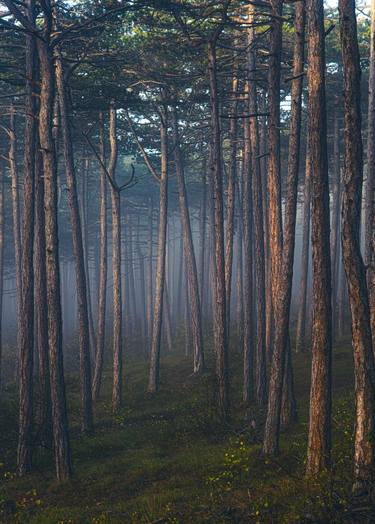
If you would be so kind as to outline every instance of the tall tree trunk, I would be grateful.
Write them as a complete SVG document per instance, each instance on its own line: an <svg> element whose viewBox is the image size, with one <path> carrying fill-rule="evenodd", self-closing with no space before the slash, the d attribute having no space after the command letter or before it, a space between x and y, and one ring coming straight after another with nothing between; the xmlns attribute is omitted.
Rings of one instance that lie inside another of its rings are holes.
<svg viewBox="0 0 375 524"><path fill-rule="evenodd" d="M215 230L214 240L215 244L215 293L214 314L214 333L216 364L216 375L218 391L218 405L221 416L226 417L229 409L228 351L226 312L225 273L224 238L223 182L222 177L222 161L221 136L217 82L217 71L216 40L208 44L208 67L210 91L210 99L212 142L212 161L211 165L213 185Z"/></svg>
<svg viewBox="0 0 375 524"><path fill-rule="evenodd" d="M109 130L110 156L108 168L108 172L113 182L111 186L112 220L112 266L113 288L113 371L112 398L112 407L113 411L117 411L120 407L122 403L122 393L123 385L122 370L123 366L122 345L122 298L121 275L121 209L120 192L115 183L115 177L118 153L117 134L117 118L115 104L112 101L109 112Z"/></svg>
<svg viewBox="0 0 375 524"><path fill-rule="evenodd" d="M312 249L313 281L313 317L312 340L312 361L309 429L306 474L312 477L329 465L331 445L331 323L331 279L329 196L327 154L327 135L325 89L325 54L324 9L322 0L307 0L309 66L308 71L309 106L309 133L312 187Z"/></svg>
<svg viewBox="0 0 375 524"><path fill-rule="evenodd" d="M178 120L175 108L172 108L172 125L174 145L174 156L178 186L180 211L185 260L185 267L189 289L189 296L191 305L190 310L192 324L193 354L194 361L193 368L194 374L203 371L204 363L202 325L201 307L199 293L199 285L197 269L190 218L183 163L180 148L180 141L178 125Z"/></svg>
<svg viewBox="0 0 375 524"><path fill-rule="evenodd" d="M243 225L242 202L242 175L239 181L237 178L238 186L237 192L238 206L238 216L237 223L238 221L237 232L237 248L236 253L237 257L236 280L237 298L236 296L237 304L236 320L237 330L237 334L239 342L239 347L243 347L243 336L244 314L243 278ZM242 172L242 165L241 170Z"/></svg>
<svg viewBox="0 0 375 524"><path fill-rule="evenodd" d="M249 123L251 154L251 166L253 181L252 188L254 236L255 294L256 320L256 329L254 363L255 397L258 405L262 406L266 404L267 400L267 386L265 340L265 280L264 251L263 222L263 210L260 157L259 143L260 139L258 121L256 117L250 118ZM248 106L250 114L256 115L258 111L258 106L256 86L255 82L252 78L256 72L256 57L254 48L255 28L251 24L248 31L248 67L249 85L248 83L249 95ZM250 5L248 12L248 23L254 24L254 6Z"/></svg>
<svg viewBox="0 0 375 524"><path fill-rule="evenodd" d="M332 207L332 219L331 242L332 286L332 336L334 340L336 335L337 315L337 296L338 278L337 271L338 265L337 260L338 256L339 234L340 202L340 134L338 109L337 107L334 120L334 142L333 146L334 150L333 155L333 177L332 192L333 196Z"/></svg>
<svg viewBox="0 0 375 524"><path fill-rule="evenodd" d="M160 357L161 335L163 308L163 297L165 281L166 253L167 220L168 198L168 148L167 125L167 114L164 110L161 116L161 125L160 129L161 141L161 174L159 184L159 222L158 241L157 262L155 278L155 289L154 310L152 340L151 346L149 375L148 392L153 393L159 389L160 381Z"/></svg>
<svg viewBox="0 0 375 524"><path fill-rule="evenodd" d="M21 268L21 299L19 325L19 434L18 442L17 463L18 474L22 475L29 472L32 466L32 422L33 388L34 326L34 282L33 259L35 203L35 159L36 137L36 95L35 91L36 55L36 45L34 36L26 35L26 62L25 67L26 79L25 120L24 155L24 178L23 182L24 190L23 223L22 227L23 233ZM34 0L28 0L26 4L27 16L30 24L34 25L36 16Z"/></svg>
<svg viewBox="0 0 375 524"><path fill-rule="evenodd" d="M231 117L229 130L230 152L227 192L227 217L225 235L225 275L226 297L227 331L228 343L230 338L230 322L232 281L233 263L234 222L235 204L235 199L237 160L237 113L238 103L237 99L238 83L238 66L237 59L234 55L233 61L234 61L232 77L231 91L231 95L234 99L231 109L232 119Z"/></svg>
<svg viewBox="0 0 375 524"><path fill-rule="evenodd" d="M306 351L306 322L307 300L308 277L309 257L310 233L310 213L311 208L310 204L311 198L311 167L309 147L307 137L306 154L304 188L302 215L303 216L302 231L301 265L299 301L296 336L296 352L299 353Z"/></svg>
<svg viewBox="0 0 375 524"><path fill-rule="evenodd" d="M36 322L36 336L38 364L38 406L36 414L36 422L38 426L41 440L43 444L49 443L51 436L50 428L51 420L51 400L49 370L48 339L48 318L47 295L46 260L45 256L46 250L45 225L43 160L38 139L37 145L35 175L35 220L34 271Z"/></svg>
<svg viewBox="0 0 375 524"><path fill-rule="evenodd" d="M363 149L361 131L361 97L360 78L361 74L357 32L355 0L339 0L340 30L344 75L345 139L344 185L342 215L342 241L343 261L347 278L352 324L352 341L354 361L355 387L354 467L355 490L371 489L374 461L374 423L374 363L370 323L370 316L365 268L362 258L360 246L360 231L363 173Z"/></svg>
<svg viewBox="0 0 375 524"><path fill-rule="evenodd" d="M299 157L300 151L301 112L304 54L304 7L303 2L296 2L295 7L295 36L293 58L293 76L291 94L291 116L289 136L287 191L285 210L285 223L283 239L281 272L279 276L278 294L274 295L275 323L275 340L271 367L268 408L264 446L267 453L277 453L279 444L280 417L282 405L282 392L286 401L292 392L292 372L285 364L286 356L288 352L287 366L291 366L289 334L289 323L292 287L295 240L295 230L298 188ZM287 412L283 416L285 423L292 414L287 402L283 402Z"/></svg>
<svg viewBox="0 0 375 524"><path fill-rule="evenodd" d="M149 347L148 348L148 353L151 348L152 335L153 319L153 272L153 201L151 196L149 199L148 232L148 265L147 288L147 334Z"/></svg>
<svg viewBox="0 0 375 524"><path fill-rule="evenodd" d="M369 79L368 86L368 107L367 130L367 178L365 196L364 238L364 260L366 265L371 264L371 240L373 235L374 207L375 173L375 0L371 0L371 12L370 45ZM375 302L375 298L370 297L371 304ZM373 310L375 306L371 306Z"/></svg>
<svg viewBox="0 0 375 524"><path fill-rule="evenodd" d="M73 249L75 264L79 327L80 367L82 417L81 428L83 432L92 432L93 426L92 393L90 353L89 319L88 308L88 292L84 261L84 254L81 224L77 191L73 148L65 83L61 54L60 49L55 49L56 77L61 123L62 138L68 194L72 231Z"/></svg>
<svg viewBox="0 0 375 524"><path fill-rule="evenodd" d="M269 169L268 177L269 211L270 264L273 309L275 322L277 331L279 320L278 315L279 293L282 269L282 215L281 192L280 155L280 81L282 34L282 0L271 0L272 14L268 85L269 85ZM278 347L277 352L275 346L272 356L269 390L268 406L263 446L264 453L270 455L278 453L282 382L285 352L283 347Z"/></svg>
<svg viewBox="0 0 375 524"><path fill-rule="evenodd" d="M3 353L3 347L2 343L3 339L2 334L3 322L2 324L3 308L3 302L4 280L4 254L5 234L4 236L5 228L5 222L4 189L4 177L5 179L4 173L3 166L0 166L0 394L2 389L2 383Z"/></svg>
<svg viewBox="0 0 375 524"><path fill-rule="evenodd" d="M199 217L199 260L200 282L200 297L201 313L201 317L204 318L205 294L205 283L206 285L205 277L206 267L205 263L206 253L206 232L207 194L206 171L206 163L204 160L202 170L202 198L200 206ZM203 331L203 325L202 328Z"/></svg>
<svg viewBox="0 0 375 524"><path fill-rule="evenodd" d="M50 377L55 461L57 478L61 481L68 479L71 475L71 460L66 403L65 387L63 365L62 338L62 325L58 239L57 200L58 187L57 182L57 167L55 150L52 132L52 122L54 91L54 69L52 52L49 42L51 28L50 3L48 0L45 12L45 40L38 39L38 49L41 71L41 82L39 124L40 143L43 157L43 167L45 187L45 201L46 265L47 283L48 322Z"/></svg>
<svg viewBox="0 0 375 524"><path fill-rule="evenodd" d="M242 168L242 206L243 228L243 244L244 266L243 311L243 400L246 404L253 398L253 369L254 351L253 347L254 343L253 324L253 252L252 239L253 235L252 226L252 177L250 161L250 126L249 119L245 118L243 126L244 128L244 156Z"/></svg>
<svg viewBox="0 0 375 524"><path fill-rule="evenodd" d="M94 374L92 395L94 401L99 398L102 376L104 357L105 335L106 306L107 296L107 275L108 271L107 252L107 186L106 175L103 166L100 171L100 197L99 220L100 235L99 242L100 246L99 251L99 287L98 310L98 319L97 342ZM100 139L100 155L103 165L105 165L104 119L103 113L100 112L99 117L100 129L99 127Z"/></svg>

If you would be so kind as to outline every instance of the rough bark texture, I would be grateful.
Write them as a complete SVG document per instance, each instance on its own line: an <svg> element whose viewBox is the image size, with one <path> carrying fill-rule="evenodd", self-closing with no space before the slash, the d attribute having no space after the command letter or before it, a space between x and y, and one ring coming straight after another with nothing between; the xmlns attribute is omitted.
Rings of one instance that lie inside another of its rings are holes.
<svg viewBox="0 0 375 524"><path fill-rule="evenodd" d="M364 237L364 258L365 264L369 265L371 261L371 240L373 235L374 207L375 173L375 0L371 0L371 12L370 45L369 79L368 88L368 108L367 131L367 177L365 195ZM371 298L371 303L375 300Z"/></svg>
<svg viewBox="0 0 375 524"><path fill-rule="evenodd" d="M276 325L279 320L276 308L278 303L280 278L282 270L282 215L281 192L280 155L280 80L282 33L282 24L281 20L282 10L282 0L271 0L272 13L269 67L268 85L269 89L269 162L268 184L269 202L269 227L272 300L274 308L274 316ZM273 350L270 379L268 406L263 445L264 454L272 455L278 452L279 431L281 402L282 380L284 369L284 361L285 353L282 347L274 354Z"/></svg>
<svg viewBox="0 0 375 524"><path fill-rule="evenodd" d="M68 111L68 107L62 59L60 49L55 49L56 80L61 122L62 142L64 154L65 170L68 193L68 199L72 231L73 250L75 263L77 298L79 325L80 378L81 384L81 431L90 433L93 429L93 413L92 406L90 348L89 321L87 294L87 285L84 261L84 254L81 224L77 191L73 147L71 135L71 126Z"/></svg>
<svg viewBox="0 0 375 524"><path fill-rule="evenodd" d="M211 165L213 186L215 231L214 239L215 251L215 291L214 314L214 332L216 367L216 376L218 392L218 406L221 416L226 417L229 409L228 364L228 344L227 337L225 279L224 232L223 186L222 163L221 138L217 81L216 41L211 41L208 46L208 66L210 93L211 126L212 136L212 161Z"/></svg>
<svg viewBox="0 0 375 524"><path fill-rule="evenodd" d="M344 185L342 213L342 252L348 287L352 324L352 341L354 361L355 385L354 467L355 490L369 489L372 480L374 461L374 362L372 346L368 297L365 269L360 250L360 229L363 174L363 149L361 131L360 59L358 46L355 0L339 0L340 31L344 71L345 142Z"/></svg>
<svg viewBox="0 0 375 524"><path fill-rule="evenodd" d="M68 479L71 475L71 461L63 365L62 340L62 325L60 284L57 207L57 196L58 192L57 179L57 169L55 147L52 134L52 122L54 91L54 72L52 52L48 41L51 30L50 7L45 14L45 40L38 40L38 50L41 73L41 84L39 122L40 143L42 151L45 188L45 201L46 264L47 282L48 325L51 393L55 463L57 477L60 481Z"/></svg>
<svg viewBox="0 0 375 524"><path fill-rule="evenodd" d="M255 296L256 322L256 330L254 358L254 369L255 397L258 404L262 406L266 404L267 400L267 386L265 340L265 277L264 254L263 219L263 208L261 178L260 153L259 145L260 140L258 121L255 117L250 119L249 124L251 155L251 167L253 180L252 187L252 200L254 232L254 254L255 276ZM256 85L253 79L256 72L256 57L254 48L255 28L250 26L248 30L248 72L249 82L248 86L249 92L248 108L250 114L257 114L258 108ZM254 6L250 6L248 13L248 23L252 24L254 21Z"/></svg>
<svg viewBox="0 0 375 524"><path fill-rule="evenodd" d="M307 0L309 65L308 74L309 104L309 133L312 187L312 226L313 296L312 361L309 432L306 471L309 476L314 476L330 464L331 436L331 284L329 201L327 153L327 134L325 92L325 42L323 0Z"/></svg>
<svg viewBox="0 0 375 524"><path fill-rule="evenodd" d="M34 342L34 282L33 259L34 237L34 224L35 208L34 204L35 190L35 156L36 134L36 100L35 91L36 51L35 36L26 35L26 65L25 69L26 77L25 120L24 155L24 174L23 183L24 191L23 222L22 226L23 234L21 269L21 287L22 291L21 298L19 324L19 435L17 455L17 468L20 475L27 473L31 470L32 462L32 417L33 395L33 364ZM35 4L33 0L28 0L26 5L28 21L34 26L35 20Z"/></svg>
<svg viewBox="0 0 375 524"><path fill-rule="evenodd" d="M123 363L122 350L122 299L121 276L121 225L120 194L115 183L115 177L118 153L118 149L116 129L117 118L115 105L111 103L109 114L109 130L110 156L108 168L108 173L114 183L111 187L112 221L112 266L113 288L113 371L112 398L112 407L113 411L117 411L122 403L122 387L123 383L122 372Z"/></svg>

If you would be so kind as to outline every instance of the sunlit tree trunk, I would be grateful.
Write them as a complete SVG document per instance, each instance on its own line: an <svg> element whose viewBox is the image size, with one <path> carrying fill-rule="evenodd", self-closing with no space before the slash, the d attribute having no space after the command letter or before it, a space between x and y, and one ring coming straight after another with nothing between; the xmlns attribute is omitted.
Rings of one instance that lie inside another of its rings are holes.
<svg viewBox="0 0 375 524"><path fill-rule="evenodd" d="M361 99L360 78L361 74L357 32L355 0L339 0L340 30L344 75L345 139L344 185L342 213L342 241L343 261L347 280L352 323L352 341L354 361L355 387L354 467L355 490L371 489L374 461L374 363L370 323L370 317L365 267L362 258L360 246L360 231L363 173L363 148L361 132Z"/></svg>
<svg viewBox="0 0 375 524"><path fill-rule="evenodd" d="M270 263L273 310L276 327L279 321L277 308L280 291L280 286L282 267L282 234L281 178L280 169L280 81L282 34L282 24L281 20L282 10L282 0L271 0L272 14L268 84L269 88L269 155L268 176ZM286 353L281 345L275 353L276 345L272 354L272 361L269 388L269 394L267 414L263 444L263 450L265 454L272 455L278 453L282 382L284 368L283 361Z"/></svg>
<svg viewBox="0 0 375 524"><path fill-rule="evenodd" d="M312 340L312 360L309 429L306 471L307 476L314 476L330 464L331 438L331 336L331 279L329 196L327 153L327 133L325 91L325 54L324 9L322 0L307 0L308 36L309 65L308 74L309 104L308 108L309 120L309 136L312 188L312 255L313 277L313 317Z"/></svg>

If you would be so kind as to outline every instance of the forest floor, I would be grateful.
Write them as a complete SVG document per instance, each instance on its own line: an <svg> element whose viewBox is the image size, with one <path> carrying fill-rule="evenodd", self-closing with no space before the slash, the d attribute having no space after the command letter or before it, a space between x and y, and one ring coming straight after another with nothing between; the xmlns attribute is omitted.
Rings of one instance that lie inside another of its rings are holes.
<svg viewBox="0 0 375 524"><path fill-rule="evenodd" d="M106 372L104 396L96 408L96 430L93 436L81 436L79 430L79 384L77 376L67 373L67 384L74 467L73 481L61 485L55 481L51 451L36 448L35 473L19 480L14 474L17 436L17 397L9 392L0 405L0 450L1 454L0 521L8 523L159 523L177 523L372 522L372 508L360 501L351 500L353 379L350 345L348 340L334 349L333 364L334 393L333 404L333 471L312 482L304 479L304 463L306 451L310 363L310 355L294 356L299 422L283 432L280 455L274 460L267 460L260 455L263 413L243 408L241 401L241 356L234 352L231 358L232 402L233 418L226 426L217 419L214 405L212 376L195 377L191 375L191 359L182 357L180 352L164 355L161 366L162 378L161 390L156 396L146 394L147 362L129 356L126 360L125 372L124 407L116 416L112 415L110 403L110 368Z"/></svg>

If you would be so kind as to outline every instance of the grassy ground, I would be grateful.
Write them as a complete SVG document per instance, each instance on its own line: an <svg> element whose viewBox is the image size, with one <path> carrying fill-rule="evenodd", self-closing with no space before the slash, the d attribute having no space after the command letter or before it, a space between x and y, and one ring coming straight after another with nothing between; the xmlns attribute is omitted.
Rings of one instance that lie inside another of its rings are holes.
<svg viewBox="0 0 375 524"><path fill-rule="evenodd" d="M79 432L78 381L76 376L68 375L67 381L74 466L74 480L60 486L54 479L51 451L36 449L35 474L18 480L13 473L16 444L16 402L9 399L0 405L1 490L0 495L2 523L117 523L332 522L371 522L372 508L350 498L352 415L352 365L349 343L334 350L334 470L313 483L305 480L303 476L306 445L309 382L309 355L295 357L295 378L300 421L283 433L281 455L274 461L265 460L260 454L263 414L243 407L240 400L241 356L235 352L232 356L232 394L233 418L226 426L217 419L214 405L212 377L208 374L199 378L191 376L191 361L177 353L164 356L162 363L162 385L160 393L152 397L145 393L147 368L146 362L128 357L126 364L126 382L123 411L112 416L109 399L110 371L105 378L105 394L96 409L96 430L93 436L82 437ZM249 419L255 422L250 429Z"/></svg>

